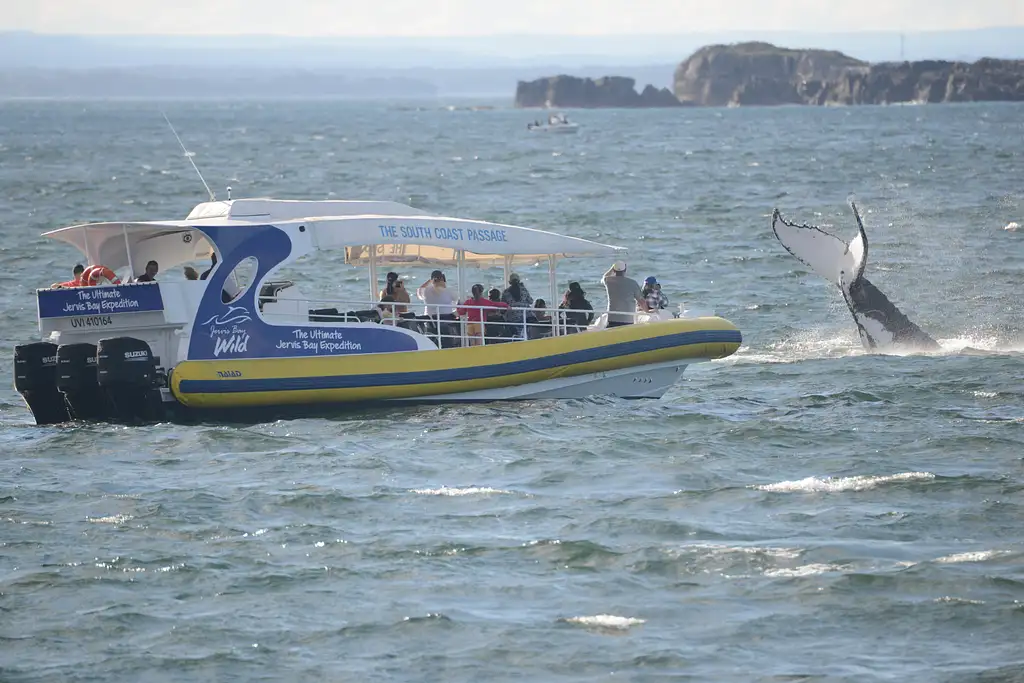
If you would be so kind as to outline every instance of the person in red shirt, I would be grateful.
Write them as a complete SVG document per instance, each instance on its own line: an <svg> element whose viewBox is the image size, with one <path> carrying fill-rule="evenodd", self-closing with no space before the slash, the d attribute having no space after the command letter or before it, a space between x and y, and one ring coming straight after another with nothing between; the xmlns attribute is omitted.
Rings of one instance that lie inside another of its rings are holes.
<svg viewBox="0 0 1024 683"><path fill-rule="evenodd" d="M465 301L456 311L459 316L465 316L467 321L467 331L470 346L480 345L483 335L483 327L488 311L478 307L484 307L491 309L508 308L504 302L495 302L483 296L484 288L481 284L475 284L471 289L472 296Z"/></svg>

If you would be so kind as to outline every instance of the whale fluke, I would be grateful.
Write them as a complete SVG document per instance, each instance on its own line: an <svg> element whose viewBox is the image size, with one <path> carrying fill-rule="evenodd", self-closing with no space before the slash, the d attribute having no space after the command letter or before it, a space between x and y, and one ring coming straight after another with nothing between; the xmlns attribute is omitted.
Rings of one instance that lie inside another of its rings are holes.
<svg viewBox="0 0 1024 683"><path fill-rule="evenodd" d="M936 350L940 348L938 343L911 321L876 287L864 275L868 252L868 242L862 219L855 203L850 202L858 227L858 233L850 243L818 227L787 221L776 207L772 215L772 228L775 235L786 250L820 276L836 285L841 291L855 321L863 345L867 351Z"/></svg>

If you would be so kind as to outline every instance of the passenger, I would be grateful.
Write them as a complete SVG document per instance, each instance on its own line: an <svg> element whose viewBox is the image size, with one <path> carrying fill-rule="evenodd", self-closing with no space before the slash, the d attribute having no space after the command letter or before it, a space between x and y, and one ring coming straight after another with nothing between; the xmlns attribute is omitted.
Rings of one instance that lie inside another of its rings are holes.
<svg viewBox="0 0 1024 683"><path fill-rule="evenodd" d="M400 304L410 304L410 298L408 292L405 288L403 283L396 272L389 272L386 277L386 285L380 292L380 300L384 301L386 297L391 297L392 301L397 302L393 308L398 315L408 312L409 306Z"/></svg>
<svg viewBox="0 0 1024 683"><path fill-rule="evenodd" d="M492 288L489 292L488 296L490 301L494 306L496 308L505 309L509 308L508 304L502 301L501 300L501 291L496 288Z"/></svg>
<svg viewBox="0 0 1024 683"><path fill-rule="evenodd" d="M496 309L494 302L483 296L484 288L482 284L474 284L471 290L472 296L465 301L456 311L459 316L465 316L467 321L467 331L470 346L479 345L484 336L483 324L489 311L486 309Z"/></svg>
<svg viewBox="0 0 1024 683"><path fill-rule="evenodd" d="M568 310L563 314L567 333L573 333L578 332L592 323L594 318L593 308L590 302L585 298L585 293L578 282L569 282L569 288L564 294L563 299L558 308Z"/></svg>
<svg viewBox="0 0 1024 683"><path fill-rule="evenodd" d="M650 310L654 311L667 308L669 302L667 298L662 292L661 285L654 276L650 276L645 279L645 284L642 290L642 294L644 297Z"/></svg>
<svg viewBox="0 0 1024 683"><path fill-rule="evenodd" d="M522 283L520 276L514 273L509 276L509 286L504 291L501 296L501 300L509 305L509 309L506 313L506 320L508 323L521 325L525 320L524 309L528 309L533 303L533 299L526 287Z"/></svg>
<svg viewBox="0 0 1024 683"><path fill-rule="evenodd" d="M73 269L73 278L72 280L59 283L55 283L51 284L50 288L53 289L77 287L84 286L82 280L82 276L84 272L84 266L80 264L76 264Z"/></svg>
<svg viewBox="0 0 1024 683"><path fill-rule="evenodd" d="M398 308L395 304L395 299L388 295L383 295L377 307L381 318L380 323L386 325L395 326L397 322L397 318L396 309Z"/></svg>
<svg viewBox="0 0 1024 683"><path fill-rule="evenodd" d="M634 310L634 303L637 309L644 311L650 310L638 283L625 275L627 266L623 261L616 261L603 277L608 299L608 317L607 328L634 324L634 316L626 311Z"/></svg>
<svg viewBox="0 0 1024 683"><path fill-rule="evenodd" d="M455 320L455 306L457 302L456 295L447 289L445 276L441 270L433 270L430 279L422 284L417 290L417 295L419 299L425 302L424 314L429 317L444 320Z"/></svg>
<svg viewBox="0 0 1024 683"><path fill-rule="evenodd" d="M211 253L211 264L210 268L203 272L200 276L199 280L206 280L209 276L216 266L218 261L216 252Z"/></svg>
<svg viewBox="0 0 1024 683"><path fill-rule="evenodd" d="M547 307L545 300L541 298L536 300L534 304L534 308L529 312L527 317L528 331L528 338L532 339L550 336L551 332L550 326L552 320L550 314L545 310Z"/></svg>
<svg viewBox="0 0 1024 683"><path fill-rule="evenodd" d="M158 263L154 260L151 260L147 262L144 274L135 279L135 282L154 282L159 271Z"/></svg>
<svg viewBox="0 0 1024 683"><path fill-rule="evenodd" d="M184 274L187 280L192 281L196 281L199 279L199 275L197 271L193 267L189 266L185 266L183 270L184 270Z"/></svg>
<svg viewBox="0 0 1024 683"><path fill-rule="evenodd" d="M547 307L544 299L537 299L534 304L534 310L535 308L534 316L539 323L544 324L550 324L551 318L549 313L545 310Z"/></svg>

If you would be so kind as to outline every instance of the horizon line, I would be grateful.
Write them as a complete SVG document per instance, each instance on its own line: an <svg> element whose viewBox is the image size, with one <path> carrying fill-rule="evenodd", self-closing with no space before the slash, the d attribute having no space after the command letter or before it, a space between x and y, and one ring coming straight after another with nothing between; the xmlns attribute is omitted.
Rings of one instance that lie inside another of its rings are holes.
<svg viewBox="0 0 1024 683"><path fill-rule="evenodd" d="M790 30L745 28L706 31L631 33L567 33L563 32L513 33L450 34L438 35L380 34L374 35L270 33L141 33L132 32L100 33L51 32L28 29L0 29L0 36L15 34L54 37L103 38L148 38L165 37L203 39L242 38L283 38L333 40L436 40L514 38L610 38L615 39L699 36L758 33L763 35L782 34L802 34L818 36L872 34L914 35L948 33L966 33L988 31L1024 30L1024 24L1016 25L990 25L978 27L916 30L894 29L863 29L829 30L797 29ZM753 39L743 42L757 42Z"/></svg>

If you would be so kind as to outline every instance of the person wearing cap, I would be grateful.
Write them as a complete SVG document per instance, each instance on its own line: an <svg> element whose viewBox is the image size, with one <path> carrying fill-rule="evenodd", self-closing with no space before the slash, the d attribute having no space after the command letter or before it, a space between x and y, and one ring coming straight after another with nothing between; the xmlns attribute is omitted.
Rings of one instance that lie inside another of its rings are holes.
<svg viewBox="0 0 1024 683"><path fill-rule="evenodd" d="M520 325L524 322L526 309L529 309L533 305L534 301L518 274L512 273L509 278L509 285L502 294L501 299L504 303L508 304L509 309L506 313L506 322Z"/></svg>
<svg viewBox="0 0 1024 683"><path fill-rule="evenodd" d="M608 299L608 328L625 325L633 324L635 320L633 314L628 312L638 309L644 311L650 310L639 285L635 280L626 276L626 263L617 260L604 275L603 279Z"/></svg>
<svg viewBox="0 0 1024 683"><path fill-rule="evenodd" d="M649 308L653 311L667 308L669 302L655 276L650 276L645 279L645 283L642 289L642 293L647 303Z"/></svg>
<svg viewBox="0 0 1024 683"><path fill-rule="evenodd" d="M425 302L424 315L434 318L449 320L454 320L457 300L456 295L446 288L446 278L441 270L433 270L430 279L424 282L417 290L417 295L419 299Z"/></svg>

